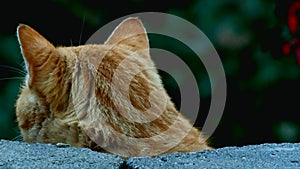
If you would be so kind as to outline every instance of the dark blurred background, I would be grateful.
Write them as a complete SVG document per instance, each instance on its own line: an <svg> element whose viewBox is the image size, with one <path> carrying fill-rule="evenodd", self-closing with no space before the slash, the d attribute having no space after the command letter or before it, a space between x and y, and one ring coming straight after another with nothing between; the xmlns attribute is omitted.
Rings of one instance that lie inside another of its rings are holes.
<svg viewBox="0 0 300 169"><path fill-rule="evenodd" d="M246 0L226 0L222 1L202 0L178 1L180 0L151 1L139 0L105 1L87 0L83 1L75 0L48 0L31 2L10 0L0 6L1 25L0 30L0 139L15 139L19 134L16 121L14 104L17 98L24 74L16 69L23 70L23 62L16 36L16 29L19 23L28 24L39 32L55 45L68 46L82 44L97 30L107 23L120 17L137 12L163 12L179 16L196 25L212 42L219 54L225 70L227 81L227 100L225 110L220 124L211 138L212 146L217 147L236 145L256 144L268 142L300 142L300 121L299 114L300 80L300 68L296 59L300 56L298 25L296 21L297 31L291 32L289 23L290 19L289 12L291 8L298 1ZM201 128L206 118L205 114L208 110L210 105L210 83L204 67L194 63L195 57L188 47L171 38L149 34L151 46L167 49L177 54L189 65L197 79L201 96L201 108L196 126ZM177 85L167 72L162 72L164 83L177 106L180 107L180 97ZM299 21L299 12L295 12L294 20Z"/></svg>

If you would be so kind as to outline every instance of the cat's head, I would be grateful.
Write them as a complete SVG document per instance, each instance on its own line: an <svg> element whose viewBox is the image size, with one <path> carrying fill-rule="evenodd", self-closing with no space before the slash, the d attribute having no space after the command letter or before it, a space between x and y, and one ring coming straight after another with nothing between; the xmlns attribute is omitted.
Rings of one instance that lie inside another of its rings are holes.
<svg viewBox="0 0 300 169"><path fill-rule="evenodd" d="M157 155L164 152L197 150L208 148L205 144L205 140L200 137L200 133L178 112L166 92L149 53L149 44L146 31L138 18L127 18L113 32L104 44L96 44L73 47L56 47L36 31L28 26L22 24L16 29L27 73L21 92L16 104L16 110L17 120L24 140L30 142L36 142L53 143L64 142L75 146L106 149L104 150L123 156ZM171 149L185 137L189 133L185 140L186 144L182 144L178 149ZM194 148L185 148L195 144Z"/></svg>
<svg viewBox="0 0 300 169"><path fill-rule="evenodd" d="M147 34L140 20L136 18L128 18L121 23L113 32L104 44L85 45L74 47L56 47L36 31L27 25L18 25L17 34L25 64L27 75L18 100L16 104L16 112L17 118L24 140L29 141L40 141L36 139L47 118L56 118L67 121L83 120L87 113L91 114L94 113L98 116L100 112L114 111L124 114L129 113L130 118L137 118L134 114L135 110L145 111L151 107L150 104L155 109L161 108L163 96L159 95L151 95L152 104L149 99L152 90L157 89L164 92L161 82L149 54L149 44ZM110 119L120 121L124 120L123 124L127 125L124 117L111 117ZM84 110L84 108L90 106L93 108L100 105L100 109ZM78 110L77 115L75 120L73 112ZM122 93L125 90L129 90L127 95ZM130 62L123 62L126 58ZM121 62L123 66L118 66ZM116 86L111 86L112 82ZM156 112L156 110L152 110L150 112ZM130 97L126 102L127 96ZM110 116L114 116L112 112ZM115 79L115 74L118 74ZM114 128L121 127L120 125Z"/></svg>

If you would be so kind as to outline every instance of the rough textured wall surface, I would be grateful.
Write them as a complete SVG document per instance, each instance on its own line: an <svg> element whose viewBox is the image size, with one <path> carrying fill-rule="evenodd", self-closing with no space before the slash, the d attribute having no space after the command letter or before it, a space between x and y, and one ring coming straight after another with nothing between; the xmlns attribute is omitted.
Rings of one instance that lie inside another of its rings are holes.
<svg viewBox="0 0 300 169"><path fill-rule="evenodd" d="M20 142L0 140L0 168L78 168L82 169L87 168L140 168L160 168L158 169L167 168L196 168L194 169L203 168L271 168L300 168L300 144L282 143L284 144L272 144L252 145L241 147L227 147L209 151L186 153L178 153L159 156L155 158L145 157L130 158L125 160L118 156L94 152L88 149L59 146L44 144L31 144Z"/></svg>

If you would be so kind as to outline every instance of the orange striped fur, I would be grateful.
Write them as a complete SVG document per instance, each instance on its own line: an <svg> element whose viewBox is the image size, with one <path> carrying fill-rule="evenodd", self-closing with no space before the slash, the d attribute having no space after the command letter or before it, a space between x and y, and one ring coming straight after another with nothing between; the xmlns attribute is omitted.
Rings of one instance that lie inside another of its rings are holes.
<svg viewBox="0 0 300 169"><path fill-rule="evenodd" d="M138 18L128 18L119 25L104 44L86 45L75 47L55 47L42 36L27 25L20 25L17 31L20 45L28 73L16 105L17 120L24 140L28 142L53 143L66 143L76 147L87 147L97 151L117 154L124 157L139 156L154 156L165 153L198 151L210 148L199 130L193 127L191 123L178 112L165 90L149 53L149 45L146 31Z"/></svg>

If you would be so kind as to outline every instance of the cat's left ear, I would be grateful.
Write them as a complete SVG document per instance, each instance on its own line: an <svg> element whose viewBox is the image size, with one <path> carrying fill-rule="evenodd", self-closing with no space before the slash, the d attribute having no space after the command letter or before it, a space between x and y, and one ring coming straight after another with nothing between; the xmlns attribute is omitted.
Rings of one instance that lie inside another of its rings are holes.
<svg viewBox="0 0 300 169"><path fill-rule="evenodd" d="M47 58L47 54L55 49L55 47L45 38L36 31L30 27L24 24L20 24L17 29L17 35L21 48L22 53L24 58L28 64L31 64L35 66L43 64Z"/></svg>
<svg viewBox="0 0 300 169"><path fill-rule="evenodd" d="M36 82L42 81L45 80L40 77L42 76L47 77L54 67L57 59L55 47L45 38L36 31L30 27L26 25L22 24L20 24L17 29L17 36L21 47L21 51L26 64L26 68L28 72L28 76L27 81L29 86L33 86L31 85Z"/></svg>
<svg viewBox="0 0 300 169"><path fill-rule="evenodd" d="M142 23L138 18L134 17L131 17L126 19L117 26L108 39L105 43L105 44L110 45L116 45L124 47L134 52L143 52L145 59L150 61L149 46L149 42L148 38L147 33Z"/></svg>

